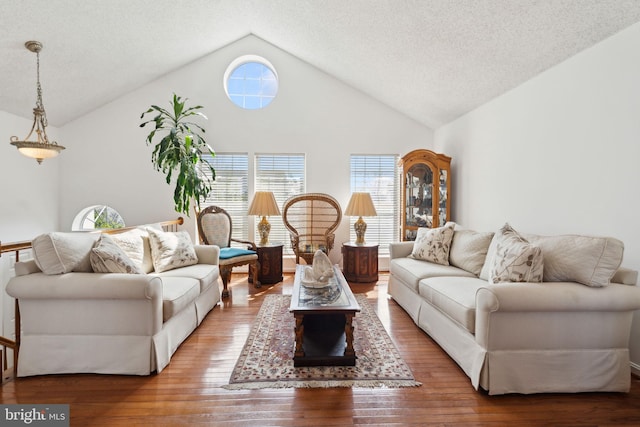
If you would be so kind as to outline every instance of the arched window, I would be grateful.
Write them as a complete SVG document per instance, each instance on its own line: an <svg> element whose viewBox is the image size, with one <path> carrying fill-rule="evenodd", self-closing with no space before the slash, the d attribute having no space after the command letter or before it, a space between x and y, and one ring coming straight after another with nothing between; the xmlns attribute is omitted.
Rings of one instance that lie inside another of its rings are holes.
<svg viewBox="0 0 640 427"><path fill-rule="evenodd" d="M125 223L121 215L114 209L106 205L95 205L82 209L76 216L72 224L72 231L87 231L99 229L115 229L124 227Z"/></svg>

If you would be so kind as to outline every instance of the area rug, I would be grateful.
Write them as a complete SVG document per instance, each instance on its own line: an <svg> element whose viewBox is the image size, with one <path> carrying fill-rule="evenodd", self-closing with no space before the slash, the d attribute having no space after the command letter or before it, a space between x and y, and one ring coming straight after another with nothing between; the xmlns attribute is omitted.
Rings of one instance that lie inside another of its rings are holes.
<svg viewBox="0 0 640 427"><path fill-rule="evenodd" d="M386 387L390 388L419 386L407 364L402 359L378 317L364 295L356 294L355 296L361 308L354 321L354 346L357 358L355 366L293 367L294 333L294 317L289 311L291 295L270 295L266 296L231 376L229 384L222 387L228 389L298 388L355 387Z"/></svg>

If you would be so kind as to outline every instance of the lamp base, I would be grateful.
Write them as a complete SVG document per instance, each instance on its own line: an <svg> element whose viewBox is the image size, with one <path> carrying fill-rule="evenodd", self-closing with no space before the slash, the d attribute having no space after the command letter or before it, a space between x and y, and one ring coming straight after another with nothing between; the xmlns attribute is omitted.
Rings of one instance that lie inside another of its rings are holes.
<svg viewBox="0 0 640 427"><path fill-rule="evenodd" d="M356 235L356 239L355 243L358 245L362 245L365 244L364 236L366 231L367 226L366 222L361 218L363 217L359 217L359 219L355 222L354 227L354 228Z"/></svg>
<svg viewBox="0 0 640 427"><path fill-rule="evenodd" d="M261 238L260 243L262 245L266 245L270 242L269 241L268 239L271 227L270 223L267 221L266 216L263 216L261 221L259 222L257 226L258 232Z"/></svg>

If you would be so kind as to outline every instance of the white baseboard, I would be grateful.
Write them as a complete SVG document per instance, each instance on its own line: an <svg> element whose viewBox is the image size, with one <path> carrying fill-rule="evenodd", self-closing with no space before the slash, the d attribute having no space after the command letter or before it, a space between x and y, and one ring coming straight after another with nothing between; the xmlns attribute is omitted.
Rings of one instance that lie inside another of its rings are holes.
<svg viewBox="0 0 640 427"><path fill-rule="evenodd" d="M632 374L636 375L636 376L640 377L640 365L633 362L631 362L630 365Z"/></svg>

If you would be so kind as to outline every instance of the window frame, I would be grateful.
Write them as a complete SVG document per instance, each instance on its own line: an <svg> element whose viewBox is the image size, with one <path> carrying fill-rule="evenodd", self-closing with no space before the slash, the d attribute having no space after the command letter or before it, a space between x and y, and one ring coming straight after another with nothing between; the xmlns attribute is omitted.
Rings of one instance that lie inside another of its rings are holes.
<svg viewBox="0 0 640 427"><path fill-rule="evenodd" d="M224 90L230 101L235 105L243 109L250 110L257 110L265 108L270 105L277 96L279 89L279 79L278 74L274 66L266 59L257 55L244 55L235 59L227 68L224 74L223 80ZM247 76L238 77L234 75L241 68L249 64L257 64L267 70L267 75L262 71L259 77ZM235 86L239 86L243 89L239 92L236 92ZM251 86L255 86L255 88L249 90ZM248 100L252 103L247 104Z"/></svg>
<svg viewBox="0 0 640 427"><path fill-rule="evenodd" d="M366 242L379 243L379 256L389 257L389 243L399 241L399 211L400 189L400 170L398 164L399 154L350 154L350 186L351 192L369 192L377 212L377 217L366 217L367 228L365 236ZM359 219L356 217L349 217L349 225L350 241L355 241L354 223Z"/></svg>
<svg viewBox="0 0 640 427"><path fill-rule="evenodd" d="M211 193L201 203L200 208L203 209L209 206L214 205L225 209L232 219L232 237L239 239L247 239L249 234L249 220L247 216L249 195L249 154L245 152L217 152L214 157L208 154L203 156L203 160L209 162L215 170L216 178L213 182Z"/></svg>
<svg viewBox="0 0 640 427"><path fill-rule="evenodd" d="M254 191L272 191L281 213L286 200L291 197L306 192L306 154L302 153L254 153ZM289 234L285 227L281 216L273 216L268 218L271 225L269 240L272 242L283 243L285 256L294 256L291 246ZM253 239L257 239L257 233L254 226ZM271 167L271 172L267 173L267 162Z"/></svg>

